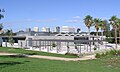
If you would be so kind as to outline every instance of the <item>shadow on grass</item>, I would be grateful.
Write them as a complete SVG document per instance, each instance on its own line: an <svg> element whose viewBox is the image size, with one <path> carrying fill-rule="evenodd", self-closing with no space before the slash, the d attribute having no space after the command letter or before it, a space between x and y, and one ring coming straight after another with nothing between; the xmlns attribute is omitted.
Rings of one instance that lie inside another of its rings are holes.
<svg viewBox="0 0 120 72"><path fill-rule="evenodd" d="M31 61L27 60L23 61L22 62L18 61L11 61L11 57L12 59L15 58L23 58L27 56L19 55L9 55L7 56L0 56L1 59L5 59L3 58L7 59L5 58L9 59L6 61L2 60L1 62L0 60L0 68L3 68L11 66L23 64Z"/></svg>
<svg viewBox="0 0 120 72"><path fill-rule="evenodd" d="M12 55L0 56L0 57L5 58L25 58L29 55L23 54L20 54L16 55Z"/></svg>
<svg viewBox="0 0 120 72"><path fill-rule="evenodd" d="M33 53L35 52L31 53L25 53L23 54L30 55L37 55L37 53Z"/></svg>
<svg viewBox="0 0 120 72"><path fill-rule="evenodd" d="M4 62L0 63L0 68L3 68L11 66L21 64L25 64L21 62L8 61L6 62Z"/></svg>
<svg viewBox="0 0 120 72"><path fill-rule="evenodd" d="M20 62L9 61L7 62L0 63L0 65L14 65L18 64L22 64L24 63Z"/></svg>

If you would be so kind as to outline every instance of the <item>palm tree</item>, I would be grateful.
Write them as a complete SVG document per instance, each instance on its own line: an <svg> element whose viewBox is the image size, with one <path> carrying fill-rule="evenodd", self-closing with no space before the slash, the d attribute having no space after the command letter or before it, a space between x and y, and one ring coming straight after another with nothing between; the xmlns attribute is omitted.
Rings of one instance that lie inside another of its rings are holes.
<svg viewBox="0 0 120 72"><path fill-rule="evenodd" d="M109 19L111 26L112 24L113 29L115 29L115 37L116 47L117 49L117 30L118 18L116 16L112 16L111 19Z"/></svg>
<svg viewBox="0 0 120 72"><path fill-rule="evenodd" d="M0 20L5 17L3 16L5 15L1 14L1 13L6 11L4 9L0 9L0 16ZM0 31L1 31L3 27L1 23L0 26ZM0 47L2 47L2 43L0 43Z"/></svg>
<svg viewBox="0 0 120 72"><path fill-rule="evenodd" d="M120 44L120 20L119 18L117 24L117 28L119 35L119 40L118 38Z"/></svg>
<svg viewBox="0 0 120 72"><path fill-rule="evenodd" d="M9 34L9 40L8 40L11 45L12 47L14 43L14 39L12 38L13 34L12 30L8 30L10 31Z"/></svg>
<svg viewBox="0 0 120 72"><path fill-rule="evenodd" d="M101 40L103 40L103 33L105 29L106 24L107 24L106 20L100 20L100 24L99 27L101 28L101 32L102 38ZM103 43L102 42L102 44L103 44Z"/></svg>
<svg viewBox="0 0 120 72"><path fill-rule="evenodd" d="M96 18L94 20L94 24L96 31L97 43L97 47L98 45L98 31L100 27L100 19Z"/></svg>
<svg viewBox="0 0 120 72"><path fill-rule="evenodd" d="M88 27L89 39L87 40L90 40L90 27L92 26L93 22L93 20L91 16L89 15L88 15L84 18L84 22L87 27Z"/></svg>
<svg viewBox="0 0 120 72"><path fill-rule="evenodd" d="M2 12L6 12L5 11L4 9L0 9L0 20L5 17L4 16L4 15L1 14Z"/></svg>

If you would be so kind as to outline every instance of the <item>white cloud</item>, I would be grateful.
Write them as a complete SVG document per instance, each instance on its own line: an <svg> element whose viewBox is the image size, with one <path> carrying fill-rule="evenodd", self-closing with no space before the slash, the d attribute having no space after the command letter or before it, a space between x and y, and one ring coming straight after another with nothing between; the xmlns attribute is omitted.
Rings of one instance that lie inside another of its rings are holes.
<svg viewBox="0 0 120 72"><path fill-rule="evenodd" d="M16 24L20 23L24 23L33 22L53 22L57 19L49 19L39 20L41 19L35 20L29 19L25 19L25 20L13 21L4 22L4 24L15 24L16 22Z"/></svg>
<svg viewBox="0 0 120 72"><path fill-rule="evenodd" d="M80 16L75 16L72 18L80 19Z"/></svg>
<svg viewBox="0 0 120 72"><path fill-rule="evenodd" d="M44 20L33 20L33 22L54 22L56 20L54 19L48 19Z"/></svg>
<svg viewBox="0 0 120 72"><path fill-rule="evenodd" d="M82 21L78 20L67 20L64 22L71 23L80 23Z"/></svg>

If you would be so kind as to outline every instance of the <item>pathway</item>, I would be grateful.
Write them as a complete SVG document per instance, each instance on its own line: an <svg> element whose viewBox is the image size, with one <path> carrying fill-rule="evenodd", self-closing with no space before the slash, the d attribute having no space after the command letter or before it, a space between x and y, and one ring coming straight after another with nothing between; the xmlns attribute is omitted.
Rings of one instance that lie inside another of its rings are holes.
<svg viewBox="0 0 120 72"><path fill-rule="evenodd" d="M95 56L96 55L83 56L85 57L79 58L67 58L59 57L47 56L35 55L28 55L28 57L33 58L48 59L51 60L58 60L69 61L73 61L86 60L96 59ZM17 54L11 53L0 53L0 55L15 55Z"/></svg>

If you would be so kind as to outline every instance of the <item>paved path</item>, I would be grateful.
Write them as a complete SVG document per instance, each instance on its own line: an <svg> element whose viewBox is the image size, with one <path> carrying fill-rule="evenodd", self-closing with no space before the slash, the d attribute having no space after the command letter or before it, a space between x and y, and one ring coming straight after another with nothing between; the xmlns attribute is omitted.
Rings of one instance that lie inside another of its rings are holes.
<svg viewBox="0 0 120 72"><path fill-rule="evenodd" d="M79 58L67 58L59 57L47 56L35 55L31 55L29 56L28 54L28 57L33 58L48 59L51 60L58 60L69 61L73 61L86 60L96 59L95 56L96 55L83 56L85 57ZM15 55L17 54L11 53L0 53L0 55Z"/></svg>
<svg viewBox="0 0 120 72"><path fill-rule="evenodd" d="M67 58L59 57L47 56L35 55L30 56L28 57L35 58L39 58L52 60L57 60L70 61L74 61L85 60L96 59L95 56L96 55L83 56L85 57L79 58Z"/></svg>

